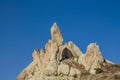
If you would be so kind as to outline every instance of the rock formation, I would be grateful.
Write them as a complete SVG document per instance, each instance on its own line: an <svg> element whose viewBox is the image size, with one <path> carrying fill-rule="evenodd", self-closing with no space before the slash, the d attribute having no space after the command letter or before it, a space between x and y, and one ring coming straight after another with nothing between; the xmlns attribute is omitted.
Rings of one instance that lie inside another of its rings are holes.
<svg viewBox="0 0 120 80"><path fill-rule="evenodd" d="M54 23L51 29L51 35L52 39L50 40L48 40L48 42L45 46L45 50L41 49L37 50L34 50L32 56L33 54L33 61L21 72L17 78L17 80L120 80L120 65L115 64L110 62L103 57L98 45L95 43L91 43L87 48L86 54L83 54L79 48L72 42L71 41L67 43L63 44L63 39L62 34L56 23Z"/></svg>

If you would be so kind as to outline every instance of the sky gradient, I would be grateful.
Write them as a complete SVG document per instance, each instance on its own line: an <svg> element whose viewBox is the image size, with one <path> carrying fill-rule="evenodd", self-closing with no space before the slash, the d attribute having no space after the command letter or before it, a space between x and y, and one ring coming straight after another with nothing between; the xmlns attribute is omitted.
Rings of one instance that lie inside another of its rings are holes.
<svg viewBox="0 0 120 80"><path fill-rule="evenodd" d="M44 50L45 45L50 38L51 38L50 33L50 28L55 21L61 30L64 38L64 43L69 41L73 41L80 49L84 54L86 51L87 45L92 42L97 42L97 43L100 47L101 52L102 52L104 57L109 60L114 62L120 64L120 4L119 6L120 2L119 0L58 0L37 0L39 1L31 0L0 0L0 64L0 80L15 80L18 75L32 60L32 53L35 48L38 49L43 48Z"/></svg>

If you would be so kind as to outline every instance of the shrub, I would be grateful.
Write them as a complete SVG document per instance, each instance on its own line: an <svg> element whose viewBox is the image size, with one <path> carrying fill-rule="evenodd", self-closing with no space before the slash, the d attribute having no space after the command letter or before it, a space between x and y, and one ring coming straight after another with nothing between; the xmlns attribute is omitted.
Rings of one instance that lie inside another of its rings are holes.
<svg viewBox="0 0 120 80"><path fill-rule="evenodd" d="M104 71L100 68L95 68L96 72L96 74L101 73Z"/></svg>
<svg viewBox="0 0 120 80"><path fill-rule="evenodd" d="M79 76L76 74L72 77L77 78Z"/></svg>

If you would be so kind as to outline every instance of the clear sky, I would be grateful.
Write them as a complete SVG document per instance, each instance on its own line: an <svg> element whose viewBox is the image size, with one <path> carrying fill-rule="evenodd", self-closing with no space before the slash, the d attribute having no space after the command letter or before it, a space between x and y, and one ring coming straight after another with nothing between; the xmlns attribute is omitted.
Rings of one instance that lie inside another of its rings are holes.
<svg viewBox="0 0 120 80"><path fill-rule="evenodd" d="M120 4L119 0L37 0L39 1L33 0L13 0L15 1L9 0L10 1L4 0L0 0L0 80L15 80L17 76L32 60L32 53L35 48L39 49L40 48L44 48L44 46L51 37L50 36L50 28L54 22L56 22L62 31L64 39L64 42L70 41L70 40L74 42L82 51L84 54L86 51L87 45L92 42L97 42L104 57L107 59L120 64Z"/></svg>

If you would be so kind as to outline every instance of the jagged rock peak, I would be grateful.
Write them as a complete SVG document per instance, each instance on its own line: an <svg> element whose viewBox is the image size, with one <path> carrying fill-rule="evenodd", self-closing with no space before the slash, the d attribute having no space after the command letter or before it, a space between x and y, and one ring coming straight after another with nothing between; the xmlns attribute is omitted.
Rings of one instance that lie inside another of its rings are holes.
<svg viewBox="0 0 120 80"><path fill-rule="evenodd" d="M83 59L84 59L82 62L83 65L85 66L86 70L90 70L90 73L94 74L95 72L95 70L93 69L97 68L101 68L101 64L103 64L105 59L103 57L98 45L95 43L90 43L87 48L86 54L85 54ZM91 63L91 64L90 65L90 63Z"/></svg>
<svg viewBox="0 0 120 80"><path fill-rule="evenodd" d="M63 39L62 34L56 23L54 23L51 29L51 32L52 40L48 40L48 41L45 46L46 49L45 50L41 49L34 50L32 55L33 57L33 61L21 72L17 78L17 80L120 80L120 65L113 64L113 63L107 60L103 57L98 45L95 43L90 43L87 48L86 54L83 54L79 48L72 42L71 41L67 43L63 44L62 45Z"/></svg>
<svg viewBox="0 0 120 80"><path fill-rule="evenodd" d="M58 24L54 23L51 29L51 33L52 41L58 43L56 44L61 45L63 41L63 39L61 31L57 25Z"/></svg>
<svg viewBox="0 0 120 80"><path fill-rule="evenodd" d="M99 49L99 45L98 47L97 43L90 43L87 48L87 50L94 49Z"/></svg>

